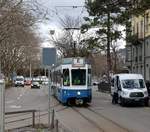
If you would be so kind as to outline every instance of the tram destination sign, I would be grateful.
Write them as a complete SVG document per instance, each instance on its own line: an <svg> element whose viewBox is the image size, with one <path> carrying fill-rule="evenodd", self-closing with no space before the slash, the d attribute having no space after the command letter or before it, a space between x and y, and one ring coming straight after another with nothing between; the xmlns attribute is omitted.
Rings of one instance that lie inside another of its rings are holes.
<svg viewBox="0 0 150 132"><path fill-rule="evenodd" d="M81 67L85 66L85 59L83 58L73 58L73 66L76 67Z"/></svg>

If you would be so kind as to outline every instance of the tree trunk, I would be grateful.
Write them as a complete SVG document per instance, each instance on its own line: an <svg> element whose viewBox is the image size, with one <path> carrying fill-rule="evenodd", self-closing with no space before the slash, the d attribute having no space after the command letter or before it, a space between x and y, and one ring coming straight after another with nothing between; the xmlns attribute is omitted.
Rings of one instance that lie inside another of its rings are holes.
<svg viewBox="0 0 150 132"><path fill-rule="evenodd" d="M110 76L109 76L111 69L111 61L110 48L110 42L111 44L110 38L111 40L110 31L110 12L108 12L107 17L107 76L109 84L110 82Z"/></svg>

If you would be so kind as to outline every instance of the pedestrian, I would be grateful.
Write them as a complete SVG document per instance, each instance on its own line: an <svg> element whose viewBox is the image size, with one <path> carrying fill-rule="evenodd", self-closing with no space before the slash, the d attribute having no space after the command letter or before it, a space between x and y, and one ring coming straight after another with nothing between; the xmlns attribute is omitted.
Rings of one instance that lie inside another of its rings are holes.
<svg viewBox="0 0 150 132"><path fill-rule="evenodd" d="M117 104L118 102L118 93L117 92L113 92L115 93L111 96L113 96L112 101L113 104Z"/></svg>

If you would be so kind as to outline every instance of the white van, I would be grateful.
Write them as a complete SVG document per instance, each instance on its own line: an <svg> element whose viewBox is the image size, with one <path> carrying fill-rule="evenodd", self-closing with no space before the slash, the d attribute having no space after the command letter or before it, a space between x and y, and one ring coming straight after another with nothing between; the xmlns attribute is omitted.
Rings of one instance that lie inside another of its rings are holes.
<svg viewBox="0 0 150 132"><path fill-rule="evenodd" d="M141 74L117 74L113 76L111 83L111 91L112 99L112 103L118 103L123 106L128 103L139 102L143 103L146 107L147 106L149 105L149 101L148 92L145 84L144 79Z"/></svg>
<svg viewBox="0 0 150 132"><path fill-rule="evenodd" d="M22 76L17 76L15 79L15 87L20 86L24 87L24 77Z"/></svg>

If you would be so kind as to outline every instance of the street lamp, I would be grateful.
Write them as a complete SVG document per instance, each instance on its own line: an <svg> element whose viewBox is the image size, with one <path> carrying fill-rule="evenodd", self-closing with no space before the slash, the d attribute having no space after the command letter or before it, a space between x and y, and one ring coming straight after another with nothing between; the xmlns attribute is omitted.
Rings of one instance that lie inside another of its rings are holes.
<svg viewBox="0 0 150 132"><path fill-rule="evenodd" d="M49 31L51 35L54 35L55 34L55 30L51 30Z"/></svg>

